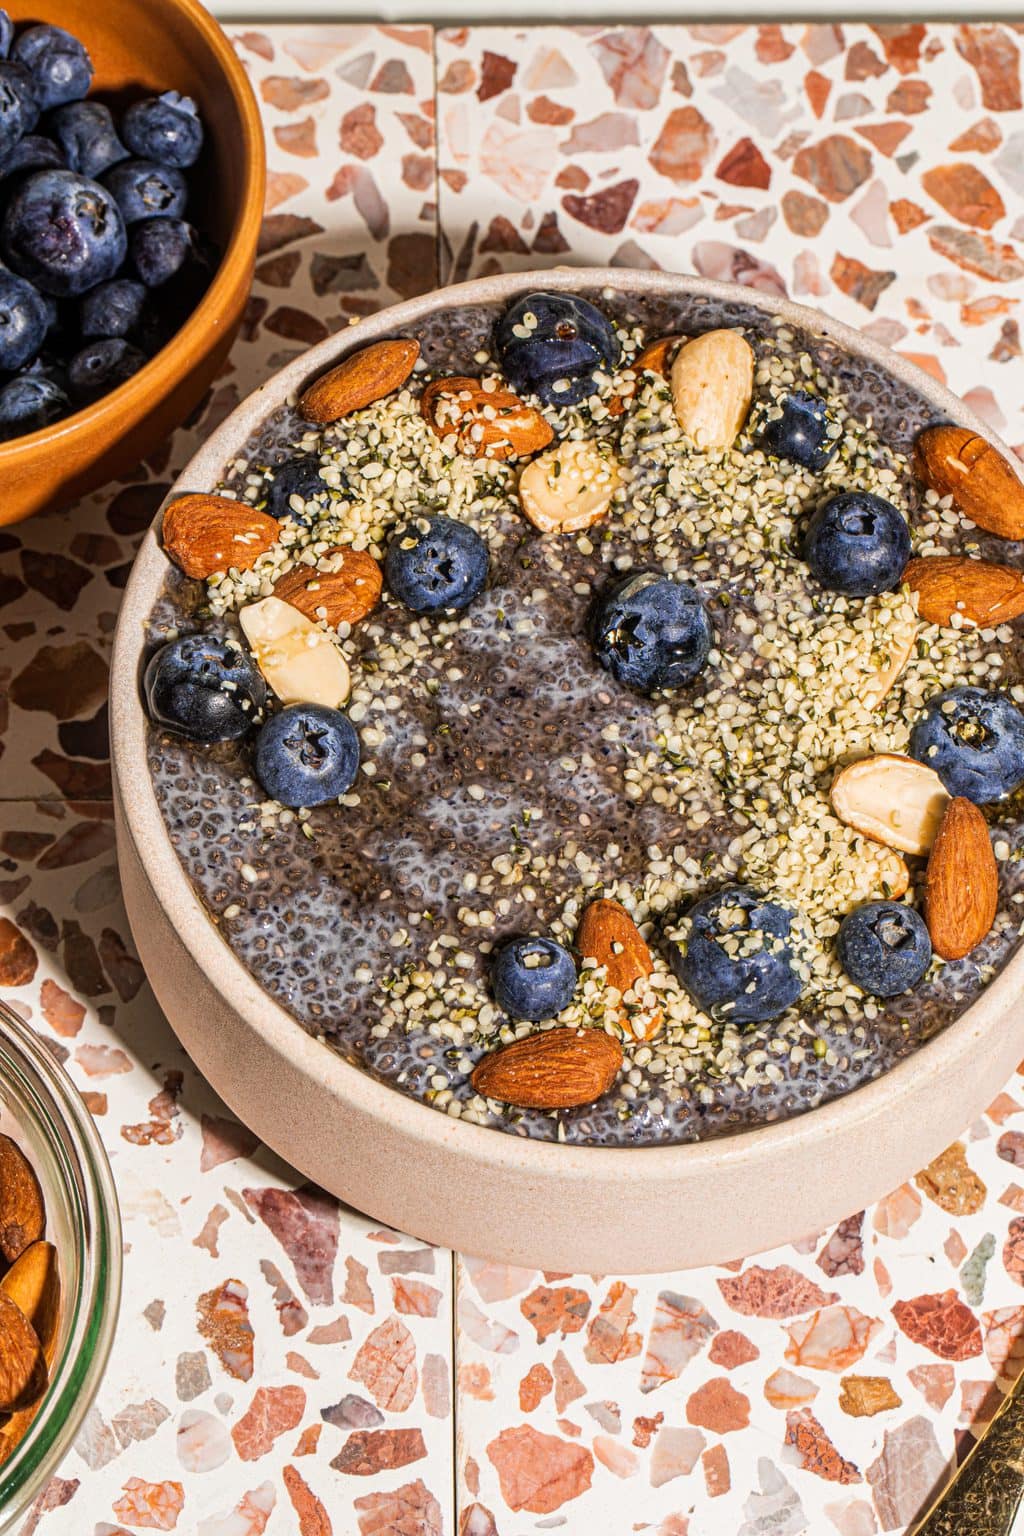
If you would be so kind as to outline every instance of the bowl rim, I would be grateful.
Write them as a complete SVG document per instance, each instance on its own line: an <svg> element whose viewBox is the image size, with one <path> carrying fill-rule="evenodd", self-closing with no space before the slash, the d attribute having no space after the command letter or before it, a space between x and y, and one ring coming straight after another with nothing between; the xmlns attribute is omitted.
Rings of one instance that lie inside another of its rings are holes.
<svg viewBox="0 0 1024 1536"><path fill-rule="evenodd" d="M440 1151L457 1140L461 1153L490 1168L521 1176L524 1170L539 1177L599 1175L624 1186L671 1178L685 1159L688 1174L709 1176L756 1153L760 1158L842 1134L916 1098L923 1076L949 1071L953 1060L969 1078L972 1060L985 1033L1000 1023L1024 981L1024 948L1017 952L962 1015L880 1076L843 1095L786 1119L684 1144L603 1147L528 1138L453 1118L372 1077L331 1050L261 987L214 926L172 847L147 766L145 716L139 700L139 679L146 648L145 627L168 565L157 537L160 512L141 544L125 592L115 633L110 682L112 767L123 811L122 823L157 901L211 986L273 1053L326 1089L342 1112L348 1103ZM502 304L532 290L614 289L627 294L706 297L752 307L836 342L909 386L950 419L986 438L1013 464L1014 455L992 430L945 386L908 359L816 309L737 284L670 272L612 268L562 267L477 278L394 304L332 335L292 360L239 404L183 468L162 505L189 490L208 491L264 419L313 378L368 342L400 334L403 327L449 307Z"/></svg>
<svg viewBox="0 0 1024 1536"><path fill-rule="evenodd" d="M0 443L0 474L17 459L44 447L58 450L67 440L109 425L119 437L122 418L137 394L145 394L157 363L166 369L174 359L191 354L212 325L216 326L235 285L233 269L240 256L255 252L262 220L266 169L266 150L261 117L250 79L225 30L198 0L170 0L176 9L187 17L200 34L209 53L219 65L241 116L240 148L244 158L239 215L226 242L211 283L186 321L138 372L99 399L46 426Z"/></svg>

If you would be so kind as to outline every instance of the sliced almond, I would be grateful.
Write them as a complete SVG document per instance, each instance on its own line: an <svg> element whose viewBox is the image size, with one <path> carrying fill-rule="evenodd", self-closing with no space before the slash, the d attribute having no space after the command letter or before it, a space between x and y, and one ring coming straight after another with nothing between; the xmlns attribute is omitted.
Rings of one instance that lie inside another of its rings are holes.
<svg viewBox="0 0 1024 1536"><path fill-rule="evenodd" d="M840 820L878 842L907 853L922 855L929 852L937 834L949 797L935 771L912 758L896 754L879 754L856 761L841 769L833 781L830 793L832 806Z"/></svg>
<svg viewBox="0 0 1024 1536"><path fill-rule="evenodd" d="M624 383L617 393L608 400L608 412L615 417L621 415L634 397L643 372L651 372L667 380L670 375L672 358L684 339L681 335L669 335L649 342L636 357L630 366L635 378Z"/></svg>
<svg viewBox="0 0 1024 1536"><path fill-rule="evenodd" d="M885 699L901 675L915 648L918 631L916 626L910 625L903 636L894 638L892 634L887 635L885 645L878 659L878 664L875 670L858 681L857 690L861 702L869 711L877 708Z"/></svg>
<svg viewBox="0 0 1024 1536"><path fill-rule="evenodd" d="M925 430L916 438L913 460L915 471L924 484L942 496L952 496L965 515L978 526L1003 538L1017 540L1024 538L1024 483L1019 466L1010 463L988 440L969 429L943 423Z"/></svg>
<svg viewBox="0 0 1024 1536"><path fill-rule="evenodd" d="M523 512L532 524L543 532L565 533L583 530L600 520L607 512L614 494L621 482L621 472L615 460L599 452L595 444L588 441L565 440L533 460L524 469L519 479L518 493Z"/></svg>
<svg viewBox="0 0 1024 1536"><path fill-rule="evenodd" d="M334 422L389 395L406 383L420 354L419 342L408 338L398 338L373 343L348 357L341 363L318 378L302 395L299 405L302 416L308 421L323 424Z"/></svg>
<svg viewBox="0 0 1024 1536"><path fill-rule="evenodd" d="M47 1368L41 1344L35 1332L16 1304L0 1291L0 1411L9 1412L24 1408L39 1398L45 1389L47 1380Z"/></svg>
<svg viewBox="0 0 1024 1536"><path fill-rule="evenodd" d="M310 703L337 709L348 699L351 685L350 672L345 659L327 634L290 603L273 596L239 609L239 621L261 673L283 704Z"/></svg>
<svg viewBox="0 0 1024 1536"><path fill-rule="evenodd" d="M998 906L998 871L987 824L980 809L966 798L956 797L949 801L928 862L925 895L925 916L934 951L946 960L958 960L969 954L987 936L994 922Z"/></svg>
<svg viewBox="0 0 1024 1536"><path fill-rule="evenodd" d="M190 578L204 580L216 573L230 569L246 571L279 539L280 527L275 518L242 502L213 494L191 493L176 498L164 511L162 523L162 543L167 556Z"/></svg>
<svg viewBox="0 0 1024 1536"><path fill-rule="evenodd" d="M918 596L918 611L926 622L949 627L956 623L991 629L1024 615L1024 572L1007 565L959 556L935 556L910 560L902 579Z"/></svg>
<svg viewBox="0 0 1024 1536"><path fill-rule="evenodd" d="M494 382L462 376L453 376L432 381L424 390L421 399L421 414L443 442L451 441L455 451L471 457L486 457L501 460L529 455L546 447L553 439L553 430L542 415L512 392Z"/></svg>
<svg viewBox="0 0 1024 1536"><path fill-rule="evenodd" d="M475 1067L470 1081L482 1096L518 1107L550 1110L590 1104L609 1090L623 1062L622 1045L610 1035L593 1028L578 1032L569 1028L558 1028L525 1037L484 1057Z"/></svg>
<svg viewBox="0 0 1024 1536"><path fill-rule="evenodd" d="M631 916L621 904L611 899L601 898L590 903L583 913L576 935L576 947L583 957L592 959L604 969L606 986L615 990L623 1001L620 1013L622 1027L633 1039L650 1040L661 1030L663 1015L655 996L645 984L654 969L650 951Z"/></svg>
<svg viewBox="0 0 1024 1536"><path fill-rule="evenodd" d="M8 1136L0 1134L0 1254L12 1265L28 1247L42 1237L45 1229L45 1208L41 1189L33 1169L18 1145Z"/></svg>
<svg viewBox="0 0 1024 1536"><path fill-rule="evenodd" d="M721 329L705 333L684 343L677 352L671 370L671 386L675 413L679 424L698 449L712 451L731 447L747 417L753 392L754 354L739 330Z"/></svg>
<svg viewBox="0 0 1024 1536"><path fill-rule="evenodd" d="M55 1248L48 1241L40 1240L26 1248L0 1282L0 1292L13 1301L35 1332L44 1351L48 1358L56 1332L59 1298L59 1283Z"/></svg>
<svg viewBox="0 0 1024 1536"><path fill-rule="evenodd" d="M353 625L369 614L379 601L382 589L381 567L368 552L355 550L350 547L338 546L328 551L315 567L299 564L279 578L274 587L272 595L290 604L312 620L322 620L335 629L342 623Z"/></svg>

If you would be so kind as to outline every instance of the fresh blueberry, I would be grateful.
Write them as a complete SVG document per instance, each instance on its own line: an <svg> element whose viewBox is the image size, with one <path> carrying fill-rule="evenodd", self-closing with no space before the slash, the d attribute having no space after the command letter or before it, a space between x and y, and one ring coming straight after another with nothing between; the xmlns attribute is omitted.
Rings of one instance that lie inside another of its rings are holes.
<svg viewBox="0 0 1024 1536"><path fill-rule="evenodd" d="M20 140L13 150L0 163L0 179L5 179L20 173L24 174L39 170L66 168L66 162L63 153L54 141L42 135L28 134Z"/></svg>
<svg viewBox="0 0 1024 1536"><path fill-rule="evenodd" d="M833 424L824 401L803 391L794 391L781 402L781 414L768 419L763 430L763 442L768 453L776 457L787 459L817 473L823 470L834 455L841 439L837 428L831 434L829 429Z"/></svg>
<svg viewBox="0 0 1024 1536"><path fill-rule="evenodd" d="M926 973L932 958L932 947L925 922L915 909L900 903L876 900L848 914L842 921L836 941L838 959L848 977L867 994L880 997L895 996L914 988Z"/></svg>
<svg viewBox="0 0 1024 1536"><path fill-rule="evenodd" d="M511 939L500 946L495 953L491 965L491 984L498 1006L514 1019L536 1022L556 1016L572 1001L577 983L577 972L572 956L562 945L547 937L530 936Z"/></svg>
<svg viewBox="0 0 1024 1536"><path fill-rule="evenodd" d="M871 493L854 491L841 493L827 500L811 520L803 546L803 555L813 574L824 587L847 595L860 597L892 590L896 587L910 557L911 544L908 526L902 514L889 502Z"/></svg>
<svg viewBox="0 0 1024 1536"><path fill-rule="evenodd" d="M215 634L196 634L175 639L159 648L148 661L143 680L143 690L149 716L154 724L171 733L204 744L239 739L261 721L267 692L262 676L239 644Z"/></svg>
<svg viewBox="0 0 1024 1536"><path fill-rule="evenodd" d="M486 542L469 526L441 514L409 522L392 536L385 558L385 579L392 594L413 611L425 613L446 609L464 609L483 589L488 575L489 555Z"/></svg>
<svg viewBox="0 0 1024 1536"><path fill-rule="evenodd" d="M119 138L111 113L104 104L93 101L74 101L59 107L48 120L50 129L61 149L69 168L89 178L95 179L128 156L128 151Z"/></svg>
<svg viewBox="0 0 1024 1536"><path fill-rule="evenodd" d="M72 357L68 365L68 378L71 395L78 404L92 403L135 375L147 360L145 354L121 337L91 341Z"/></svg>
<svg viewBox="0 0 1024 1536"><path fill-rule="evenodd" d="M591 638L596 659L619 683L645 694L660 689L677 689L690 683L705 667L714 636L711 622L700 594L688 583L672 579L654 570L644 570L619 581L599 597L592 610L590 622Z"/></svg>
<svg viewBox="0 0 1024 1536"><path fill-rule="evenodd" d="M296 455L275 468L267 493L266 510L277 519L290 518L299 523L308 524L313 519L303 511L298 513L291 504L292 498L297 496L303 504L316 501L322 510L331 492L321 476L321 459L317 452L309 452Z"/></svg>
<svg viewBox="0 0 1024 1536"><path fill-rule="evenodd" d="M4 255L10 266L44 291L59 297L74 296L113 276L124 261L127 245L123 219L111 195L99 184L68 170L46 170L33 173L18 185L6 208L0 233Z"/></svg>
<svg viewBox="0 0 1024 1536"><path fill-rule="evenodd" d="M39 111L31 78L23 68L14 62L3 59L0 63L0 160L7 158L24 135L30 133L38 121Z"/></svg>
<svg viewBox="0 0 1024 1536"><path fill-rule="evenodd" d="M191 166L199 156L203 141L203 130L195 102L189 98L172 91L131 104L126 111L122 121L122 134L133 153L141 158L179 168Z"/></svg>
<svg viewBox="0 0 1024 1536"><path fill-rule="evenodd" d="M1024 715L1005 695L974 687L959 687L933 696L911 732L910 754L936 772L949 793L983 805L1003 798L1024 783Z"/></svg>
<svg viewBox="0 0 1024 1536"><path fill-rule="evenodd" d="M159 216L181 218L187 205L188 189L183 173L173 167L161 166L152 161L130 159L115 165L102 180L117 202L126 225Z"/></svg>
<svg viewBox="0 0 1024 1536"><path fill-rule="evenodd" d="M260 731L255 750L255 774L264 791L273 799L288 807L311 807L336 799L348 791L356 777L360 758L359 737L348 718L338 710L311 704L299 704L287 707L271 717Z"/></svg>
<svg viewBox="0 0 1024 1536"><path fill-rule="evenodd" d="M49 315L45 301L30 283L0 268L0 370L13 371L32 359L42 347L48 327Z"/></svg>
<svg viewBox="0 0 1024 1536"><path fill-rule="evenodd" d="M780 903L768 900L748 886L732 885L699 900L688 910L670 947L670 963L675 974L699 1008L718 1021L747 1025L775 1019L798 1000L804 985L796 967L794 948L797 913Z"/></svg>
<svg viewBox="0 0 1024 1536"><path fill-rule="evenodd" d="M0 9L0 59L5 59L9 54L14 35L14 24L7 10Z"/></svg>
<svg viewBox="0 0 1024 1536"><path fill-rule="evenodd" d="M129 257L140 280L148 289L162 286L184 270L198 248L197 236L192 226L179 217L149 217L133 225L129 237Z"/></svg>
<svg viewBox="0 0 1024 1536"><path fill-rule="evenodd" d="M0 388L0 439L6 440L39 430L69 412L70 404L67 395L54 380L44 374L22 373Z"/></svg>
<svg viewBox="0 0 1024 1536"><path fill-rule="evenodd" d="M134 336L140 328L148 301L148 290L139 282L125 278L114 278L90 290L81 300L79 311L79 324L82 337L87 340Z"/></svg>
<svg viewBox="0 0 1024 1536"><path fill-rule="evenodd" d="M534 292L517 301L500 317L495 334L496 349L503 371L514 389L535 395L544 403L561 406L577 403L594 392L596 372L613 370L622 352L614 328L601 311L587 301L569 294Z"/></svg>
<svg viewBox="0 0 1024 1536"><path fill-rule="evenodd" d="M62 28L44 23L29 28L16 37L12 50L12 57L26 68L32 77L40 107L45 110L85 97L90 87L93 69L88 53L79 40Z"/></svg>

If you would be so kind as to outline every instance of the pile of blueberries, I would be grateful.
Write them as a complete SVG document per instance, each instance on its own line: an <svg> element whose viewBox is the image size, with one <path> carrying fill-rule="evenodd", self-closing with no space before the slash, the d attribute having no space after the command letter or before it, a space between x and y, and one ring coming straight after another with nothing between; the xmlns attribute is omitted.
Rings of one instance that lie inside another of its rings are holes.
<svg viewBox="0 0 1024 1536"><path fill-rule="evenodd" d="M132 102L116 121L108 105L87 97L94 67L82 43L62 28L41 22L16 32L7 12L0 12L0 438L9 439L38 429L94 401L131 377L173 334L207 288L214 264L213 249L186 218L189 188L184 172L198 160L204 131L193 100L172 91Z"/></svg>

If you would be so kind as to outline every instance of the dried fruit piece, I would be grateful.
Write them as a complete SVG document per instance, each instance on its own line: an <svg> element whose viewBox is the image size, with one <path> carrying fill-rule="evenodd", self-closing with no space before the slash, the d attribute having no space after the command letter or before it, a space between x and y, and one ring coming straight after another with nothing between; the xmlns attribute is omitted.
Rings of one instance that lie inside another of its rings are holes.
<svg viewBox="0 0 1024 1536"><path fill-rule="evenodd" d="M952 496L965 515L978 526L1003 538L1017 540L1024 538L1024 480L1017 469L987 439L966 428L946 424L924 429L916 439L913 458L914 470L924 484L942 496Z"/></svg>
<svg viewBox="0 0 1024 1536"><path fill-rule="evenodd" d="M925 854L931 849L949 798L937 774L931 769L911 758L896 754L879 754L858 760L841 769L834 779L830 791L832 805L840 820L878 842L911 854Z"/></svg>
<svg viewBox="0 0 1024 1536"><path fill-rule="evenodd" d="M369 553L338 545L322 556L316 568L301 563L279 578L274 586L273 595L294 607L311 620L323 620L334 629L343 623L353 625L369 614L379 601L382 589L382 569Z"/></svg>
<svg viewBox="0 0 1024 1536"><path fill-rule="evenodd" d="M721 329L705 333L684 343L677 352L671 370L671 387L676 417L687 436L702 450L721 450L732 446L747 416L753 392L754 354L744 338L737 330Z"/></svg>
<svg viewBox="0 0 1024 1536"><path fill-rule="evenodd" d="M874 672L859 679L856 686L862 704L869 710L877 708L884 700L902 673L915 648L918 630L916 626L910 626L902 637L887 636L886 650L879 658L880 664Z"/></svg>
<svg viewBox="0 0 1024 1536"><path fill-rule="evenodd" d="M406 337L373 343L348 357L341 363L318 378L303 394L299 403L300 412L307 421L323 424L334 422L385 397L401 387L408 380L419 356L419 343Z"/></svg>
<svg viewBox="0 0 1024 1536"><path fill-rule="evenodd" d="M621 482L621 472L616 461L600 453L596 445L587 441L566 440L534 459L523 471L519 481L518 492L523 511L531 523L543 532L575 532L591 526L606 514L615 491Z"/></svg>
<svg viewBox="0 0 1024 1536"><path fill-rule="evenodd" d="M962 623L984 628L993 628L1024 614L1024 573L1011 566L959 556L935 556L910 560L902 579L918 596L918 611L926 622L948 627L957 617Z"/></svg>
<svg viewBox="0 0 1024 1536"><path fill-rule="evenodd" d="M286 704L309 703L336 709L348 698L351 686L350 672L344 657L327 634L290 603L272 595L239 610L239 621L262 674L279 699Z"/></svg>
<svg viewBox="0 0 1024 1536"><path fill-rule="evenodd" d="M280 530L277 520L243 502L214 494L190 493L177 498L164 511L162 523L162 540L165 553L188 576L199 581L226 569L248 570L277 540Z"/></svg>
<svg viewBox="0 0 1024 1536"><path fill-rule="evenodd" d="M45 1210L42 1193L36 1175L18 1145L6 1135L0 1135L0 1254L12 1265L28 1247L42 1237L45 1229Z"/></svg>
<svg viewBox="0 0 1024 1536"><path fill-rule="evenodd" d="M41 1344L35 1332L16 1304L0 1291L0 1411L7 1412L26 1407L43 1394L47 1380L47 1368Z"/></svg>
<svg viewBox="0 0 1024 1536"><path fill-rule="evenodd" d="M615 417L621 415L635 395L642 374L646 371L653 372L668 381L670 374L672 360L678 348L685 338L679 335L669 335L647 343L629 366L635 378L624 382L617 394L608 399L608 412Z"/></svg>
<svg viewBox="0 0 1024 1536"><path fill-rule="evenodd" d="M436 380L426 386L421 397L421 414L442 440L454 439L455 450L470 457L487 457L502 460L532 454L546 447L553 439L553 430L542 415L511 391L493 382L462 376L453 376Z"/></svg>
<svg viewBox="0 0 1024 1536"><path fill-rule="evenodd" d="M590 1104L609 1090L623 1062L623 1052L619 1042L602 1031L590 1029L580 1032L567 1028L558 1028L525 1037L482 1058L472 1073L472 1085L482 1095L517 1107L547 1110Z"/></svg>
<svg viewBox="0 0 1024 1536"><path fill-rule="evenodd" d="M988 934L994 921L998 905L998 871L987 824L982 813L974 803L962 797L955 797L948 803L928 861L925 896L925 917L934 950L945 960L958 960L970 953Z"/></svg>
<svg viewBox="0 0 1024 1536"><path fill-rule="evenodd" d="M583 957L592 959L605 970L606 985L623 995L629 994L636 1006L622 1009L622 1024L634 1038L649 1040L657 1034L663 1024L663 1014L643 984L652 973L653 967L650 951L631 916L617 901L601 898L590 903L583 913L576 935L576 947Z"/></svg>
<svg viewBox="0 0 1024 1536"><path fill-rule="evenodd" d="M40 1240L27 1247L0 1282L0 1292L13 1301L35 1332L47 1357L56 1333L59 1297L59 1283L55 1248L48 1241Z"/></svg>

